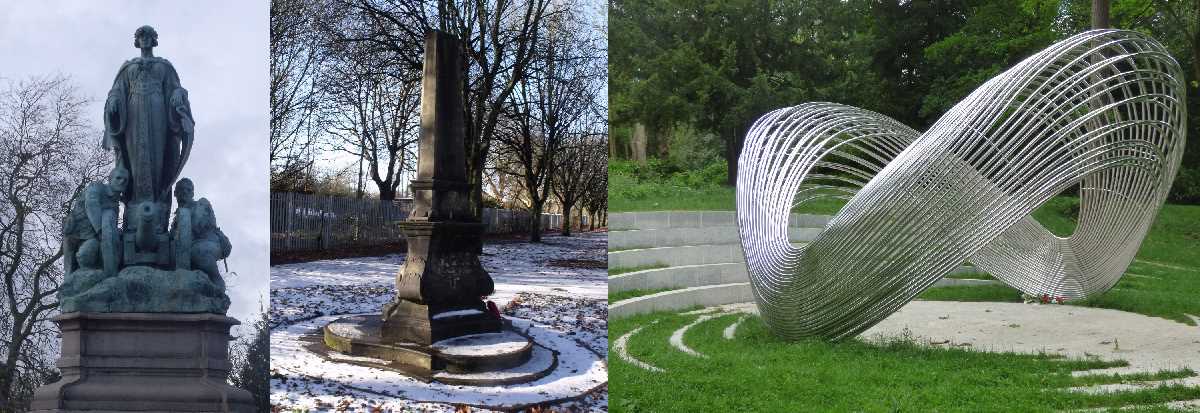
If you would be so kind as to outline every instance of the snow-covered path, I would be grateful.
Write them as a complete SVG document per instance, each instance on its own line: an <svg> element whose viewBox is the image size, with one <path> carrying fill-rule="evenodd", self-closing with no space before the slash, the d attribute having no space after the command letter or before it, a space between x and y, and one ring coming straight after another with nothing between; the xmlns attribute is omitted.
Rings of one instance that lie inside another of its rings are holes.
<svg viewBox="0 0 1200 413"><path fill-rule="evenodd" d="M322 361L303 348L302 332L314 330L313 323L338 315L376 312L393 297L395 275L404 261L404 254L329 260L275 266L271 268L272 372L272 403L288 411L297 408L313 411L334 411L338 409L380 411L453 411L454 404L434 402L453 402L474 405L514 406L577 396L586 390L597 389L581 399L569 402L572 407L596 411L607 411L606 377L607 373L607 308L606 233L586 233L573 237L547 236L540 245L523 242L501 242L485 244L481 261L495 282L497 292L488 298L500 306L506 316L529 322L549 334L562 338L563 360L579 364L569 370L526 385L481 388L421 383L388 371L359 367L341 369L339 363L312 367Z"/></svg>

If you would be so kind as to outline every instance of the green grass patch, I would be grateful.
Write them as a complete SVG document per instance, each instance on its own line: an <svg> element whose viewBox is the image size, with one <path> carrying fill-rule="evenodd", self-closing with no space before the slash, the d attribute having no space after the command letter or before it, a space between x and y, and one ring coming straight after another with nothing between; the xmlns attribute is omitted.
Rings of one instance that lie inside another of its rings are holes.
<svg viewBox="0 0 1200 413"><path fill-rule="evenodd" d="M609 303L613 303L631 298L654 294L656 293L674 290L671 288L662 288L658 289L640 289L628 290L617 292L612 292L610 291L608 296Z"/></svg>
<svg viewBox="0 0 1200 413"><path fill-rule="evenodd" d="M733 187L721 186L714 186L702 188L692 188L672 185L668 183L645 182L638 185L647 193L655 195L642 197L614 196L611 192L609 198L610 212L666 211L677 210L694 210L731 211L736 209L735 191ZM838 199L824 198L810 201L796 207L792 212L825 215L831 215L839 211L846 201Z"/></svg>
<svg viewBox="0 0 1200 413"><path fill-rule="evenodd" d="M933 287L920 294L916 299L940 301L958 301L979 302L983 301L996 302L1022 302L1021 292L1006 285L981 285L979 286L955 286Z"/></svg>
<svg viewBox="0 0 1200 413"><path fill-rule="evenodd" d="M1122 374L1100 375L1092 375L1077 377L1073 386L1085 386L1127 383L1143 381L1154 381L1180 379L1194 376L1198 373L1188 367L1182 369L1164 370L1153 373L1138 373Z"/></svg>
<svg viewBox="0 0 1200 413"><path fill-rule="evenodd" d="M1125 276L1110 290L1103 294L1087 300L1067 302L1071 305L1112 309L1165 318L1191 325L1197 325L1187 314L1200 316L1200 261L1200 206L1166 204L1160 211L1135 260L1129 267ZM1077 220L1079 199L1075 197L1060 196L1050 200L1032 214L1038 221L1055 235L1068 236L1074 232ZM921 295L921 299L959 301L1019 301L1019 292L1013 299L1015 290L1002 286L960 286L932 288Z"/></svg>
<svg viewBox="0 0 1200 413"><path fill-rule="evenodd" d="M833 343L817 340L786 342L772 335L759 317L751 317L740 325L736 340L724 340L722 331L739 316L723 316L694 326L685 336L685 343L709 358L703 359L687 355L667 345L671 333L696 317L656 312L610 321L610 341L639 326L647 326L629 341L629 352L636 358L667 371L651 374L614 356L610 365L610 407L613 412L738 411L857 411L880 412L905 411L983 411L1048 411L1156 403L1200 397L1200 389L1168 388L1101 395L1069 393L1057 389L1083 385L1098 379L1071 377L1071 371L1119 366L1126 363L1095 360L1062 360L1054 356L980 352L971 350L930 348L900 337L877 345L856 340Z"/></svg>
<svg viewBox="0 0 1200 413"><path fill-rule="evenodd" d="M995 280L995 278L989 274L985 273L954 273L946 276L945 278L958 279L964 279L987 280Z"/></svg>
<svg viewBox="0 0 1200 413"><path fill-rule="evenodd" d="M654 247L648 246L635 245L637 246L629 246L616 248L612 248L608 249L608 252L616 252L633 250L642 249L652 248Z"/></svg>
<svg viewBox="0 0 1200 413"><path fill-rule="evenodd" d="M609 212L692 210L730 211L735 209L736 199L734 187L722 185L725 180L725 166L723 161L711 164L700 170L683 170L664 161L651 159L646 166L639 166L629 161L613 160L609 162ZM797 207L792 212L828 215L837 212L846 203L842 199L817 199Z"/></svg>
<svg viewBox="0 0 1200 413"><path fill-rule="evenodd" d="M661 263L652 264L641 266L632 267L616 268L608 268L608 274L610 276L633 272L652 269L665 268L669 266Z"/></svg>

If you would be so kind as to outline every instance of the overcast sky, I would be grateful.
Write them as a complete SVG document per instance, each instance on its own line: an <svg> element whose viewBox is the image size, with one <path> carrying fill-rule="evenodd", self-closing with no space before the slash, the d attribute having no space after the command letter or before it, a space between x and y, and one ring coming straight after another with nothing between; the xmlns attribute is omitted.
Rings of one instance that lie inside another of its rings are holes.
<svg viewBox="0 0 1200 413"><path fill-rule="evenodd" d="M238 274L226 276L232 303L229 315L251 325L262 301L265 307L269 296L269 157L268 153L269 127L269 3L265 1L32 1L0 0L0 78L13 81L58 73L70 76L83 93L94 101L88 113L97 130L102 130L103 102L121 63L139 54L133 46L133 31L146 23L156 28L160 39L154 55L168 59L177 70L183 87L187 88L195 121L196 141L182 176L195 181L197 198L206 197L212 202L220 226L235 247L228 261L229 271Z"/></svg>

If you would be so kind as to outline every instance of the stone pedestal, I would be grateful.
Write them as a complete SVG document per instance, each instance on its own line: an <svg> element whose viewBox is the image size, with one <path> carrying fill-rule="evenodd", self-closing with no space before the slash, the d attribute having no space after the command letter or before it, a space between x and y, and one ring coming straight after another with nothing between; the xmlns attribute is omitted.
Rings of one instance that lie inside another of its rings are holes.
<svg viewBox="0 0 1200 413"><path fill-rule="evenodd" d="M482 223L411 221L402 224L408 247L408 254L397 280L397 300L384 308L383 337L393 340L429 345L434 342L457 336L500 331L500 319L489 313L481 297L491 294L494 289L493 281L481 265L477 254L481 241Z"/></svg>
<svg viewBox="0 0 1200 413"><path fill-rule="evenodd" d="M253 397L249 392L230 386L226 381L230 366L227 353L230 327L239 323L235 319L215 314L137 313L66 313L55 318L62 331L62 354L57 364L63 375L61 380L38 389L32 404L33 412L137 411L148 412L253 412Z"/></svg>

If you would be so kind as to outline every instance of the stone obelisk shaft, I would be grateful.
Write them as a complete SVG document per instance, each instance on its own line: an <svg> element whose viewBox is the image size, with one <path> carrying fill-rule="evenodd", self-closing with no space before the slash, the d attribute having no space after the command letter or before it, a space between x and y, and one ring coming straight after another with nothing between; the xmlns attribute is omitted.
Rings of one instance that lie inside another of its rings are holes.
<svg viewBox="0 0 1200 413"><path fill-rule="evenodd" d="M394 340L426 344L447 338L483 332L500 331L500 320L488 314L481 298L493 292L493 282L481 265L478 256L483 226L471 218L466 176L460 46L457 39L443 32L431 31L426 36L417 178L411 182L415 206L408 220L400 224L407 238L408 252L404 265L396 279L397 299L384 308L384 336Z"/></svg>

